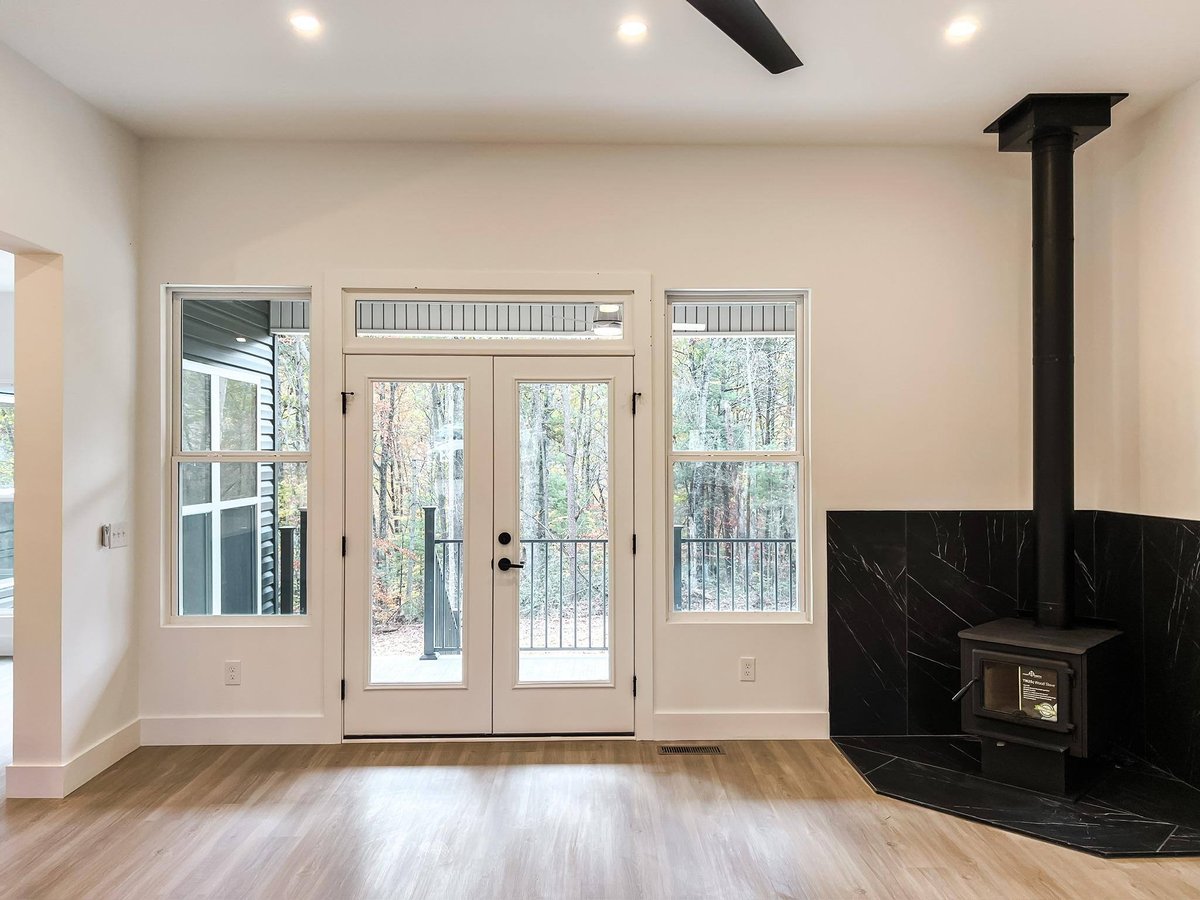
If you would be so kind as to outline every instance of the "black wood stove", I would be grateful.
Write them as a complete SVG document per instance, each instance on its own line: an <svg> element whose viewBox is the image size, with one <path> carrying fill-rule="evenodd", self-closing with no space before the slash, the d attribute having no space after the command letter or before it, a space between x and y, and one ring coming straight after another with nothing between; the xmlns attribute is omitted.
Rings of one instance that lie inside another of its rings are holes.
<svg viewBox="0 0 1200 900"><path fill-rule="evenodd" d="M1073 604L1074 559L1073 324L1073 154L1077 148L1109 127L1112 109L1126 94L1030 94L986 129L998 135L1001 152L1031 152L1033 177L1033 295L1034 517L1036 537L1037 606L1035 619L1001 619L959 632L964 685L954 699L962 701L962 729L982 738L983 774L996 780L1062 795L1075 790L1088 761L1106 751L1126 702L1122 686L1124 642L1121 631L1075 620Z"/></svg>

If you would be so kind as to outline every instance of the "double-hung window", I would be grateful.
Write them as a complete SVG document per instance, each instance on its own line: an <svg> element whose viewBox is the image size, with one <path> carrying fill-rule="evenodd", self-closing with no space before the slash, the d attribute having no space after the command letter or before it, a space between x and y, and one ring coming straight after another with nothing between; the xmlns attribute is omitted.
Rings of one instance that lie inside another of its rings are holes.
<svg viewBox="0 0 1200 900"><path fill-rule="evenodd" d="M175 499L174 614L182 616L213 615L293 615L307 613L307 469L309 458L309 381L308 300L256 295L184 295L173 298L175 339L172 467Z"/></svg>
<svg viewBox="0 0 1200 900"><path fill-rule="evenodd" d="M671 344L670 374L671 424L669 459L672 500L672 580L674 613L795 613L803 611L804 416L803 411L803 293L778 291L672 291L667 294Z"/></svg>

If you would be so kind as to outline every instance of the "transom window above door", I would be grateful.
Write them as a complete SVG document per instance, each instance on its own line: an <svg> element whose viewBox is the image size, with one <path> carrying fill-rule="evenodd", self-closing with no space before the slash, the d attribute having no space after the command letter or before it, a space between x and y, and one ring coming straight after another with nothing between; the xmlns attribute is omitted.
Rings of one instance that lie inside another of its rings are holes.
<svg viewBox="0 0 1200 900"><path fill-rule="evenodd" d="M307 554L310 354L308 336L308 304L305 299L216 294L175 296L173 304L175 335L172 474L175 511L173 616L297 616L307 612Z"/></svg>
<svg viewBox="0 0 1200 900"><path fill-rule="evenodd" d="M629 344L629 295L625 292L562 292L533 293L486 291L419 291L412 293L392 293L350 297L353 334L361 349L386 353L383 341L405 339L422 344L421 351L441 339L460 349L470 344L497 344L536 347L550 341L572 341L584 346L601 345L608 352Z"/></svg>
<svg viewBox="0 0 1200 900"><path fill-rule="evenodd" d="M669 457L672 521L672 614L797 613L804 611L804 489L803 292L756 292L668 291L668 322L671 332L670 377L671 408Z"/></svg>

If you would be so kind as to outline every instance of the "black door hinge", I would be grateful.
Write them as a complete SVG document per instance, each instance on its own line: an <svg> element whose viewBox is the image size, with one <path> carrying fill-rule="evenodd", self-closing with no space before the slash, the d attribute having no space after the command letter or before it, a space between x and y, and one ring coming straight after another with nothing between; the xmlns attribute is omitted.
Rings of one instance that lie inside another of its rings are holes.
<svg viewBox="0 0 1200 900"><path fill-rule="evenodd" d="M347 540L346 536L342 536L341 541L341 554L343 558L347 555Z"/></svg>
<svg viewBox="0 0 1200 900"><path fill-rule="evenodd" d="M637 693L637 678L636 674L633 678L633 695L636 699Z"/></svg>
<svg viewBox="0 0 1200 900"><path fill-rule="evenodd" d="M632 395L632 412L636 417L639 399L643 394L640 392L634 392Z"/></svg>
<svg viewBox="0 0 1200 900"><path fill-rule="evenodd" d="M341 699L344 701L346 698L346 683L345 679L341 679Z"/></svg>
<svg viewBox="0 0 1200 900"><path fill-rule="evenodd" d="M632 537L632 551L635 556L637 552L637 536L635 532Z"/></svg>
<svg viewBox="0 0 1200 900"><path fill-rule="evenodd" d="M347 415L349 399L354 396L354 392L346 391L342 391L341 393L342 415Z"/></svg>

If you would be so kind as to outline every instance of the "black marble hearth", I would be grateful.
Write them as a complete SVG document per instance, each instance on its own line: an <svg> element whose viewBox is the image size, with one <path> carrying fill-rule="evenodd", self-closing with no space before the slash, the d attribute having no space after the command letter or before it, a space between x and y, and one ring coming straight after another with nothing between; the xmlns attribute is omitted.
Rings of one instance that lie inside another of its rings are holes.
<svg viewBox="0 0 1200 900"><path fill-rule="evenodd" d="M834 738L834 743L877 793L935 810L1104 857L1161 857L1200 856L1200 790L1131 755L1100 770L1083 795L1074 800L1030 791L986 780L980 776L979 741L968 737L867 736Z"/></svg>

